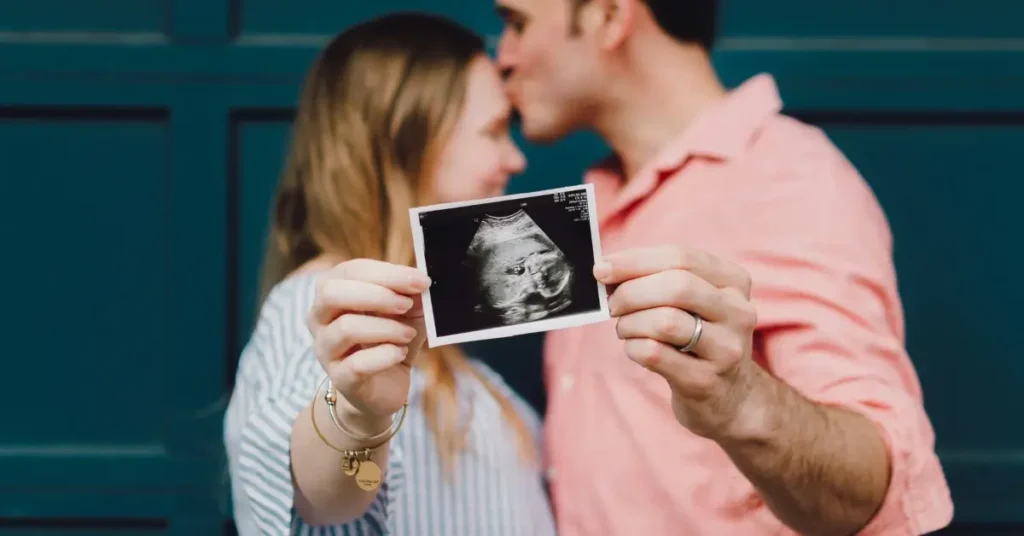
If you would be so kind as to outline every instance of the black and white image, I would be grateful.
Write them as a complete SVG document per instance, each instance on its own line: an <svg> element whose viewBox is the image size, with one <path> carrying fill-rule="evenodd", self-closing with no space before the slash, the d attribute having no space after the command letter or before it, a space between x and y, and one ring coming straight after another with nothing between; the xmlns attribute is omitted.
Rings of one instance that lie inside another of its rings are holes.
<svg viewBox="0 0 1024 536"><path fill-rule="evenodd" d="M410 209L417 264L434 282L422 298L430 347L566 328L609 319L605 286L594 279L592 269L601 253L592 185L582 185L525 194L518 194L472 202L453 203Z"/></svg>

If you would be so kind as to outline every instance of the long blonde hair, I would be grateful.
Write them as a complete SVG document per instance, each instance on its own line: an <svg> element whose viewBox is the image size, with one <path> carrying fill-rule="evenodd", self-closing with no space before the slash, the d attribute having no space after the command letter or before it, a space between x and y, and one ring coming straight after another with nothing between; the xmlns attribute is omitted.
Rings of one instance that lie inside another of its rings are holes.
<svg viewBox="0 0 1024 536"><path fill-rule="evenodd" d="M307 75L294 122L289 154L273 201L269 239L263 266L261 297L300 266L324 253L341 258L371 258L404 265L415 264L408 210L428 201L432 163L461 113L469 64L485 52L482 38L450 21L424 14L401 13L371 20L340 33L324 48ZM515 431L522 454L530 461L537 457L528 429L512 403L475 367L471 366L456 345L425 350L416 363L427 379L423 402L426 418L446 467L451 468L455 457L466 445L466 431L460 428L455 378L466 373L482 383L499 403L503 416Z"/></svg>

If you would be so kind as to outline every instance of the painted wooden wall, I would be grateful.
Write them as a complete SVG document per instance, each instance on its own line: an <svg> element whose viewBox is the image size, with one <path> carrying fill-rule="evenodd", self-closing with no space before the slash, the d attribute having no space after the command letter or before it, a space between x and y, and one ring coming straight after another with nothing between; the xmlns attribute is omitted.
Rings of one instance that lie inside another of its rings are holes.
<svg viewBox="0 0 1024 536"><path fill-rule="evenodd" d="M299 83L317 48L332 33L355 21L389 9L415 8L448 14L493 36L500 27L488 0L349 2L330 0L0 0L0 211L6 288L3 354L6 374L0 375L0 536L47 534L220 534L228 508L220 439L221 413L250 320L268 199L278 172ZM1020 418L1024 367L1019 339L1024 288L1020 283L1024 185L1024 4L1005 2L733 0L726 5L724 42L715 57L729 85L763 70L776 74L789 112L826 128L871 182L891 218L908 321L909 346L920 373L956 502L957 520L969 534L1024 533L1024 427ZM554 147L528 148L531 170L510 188L521 191L578 183L580 169L604 150L592 137L577 136ZM512 345L479 345L520 390L542 405L536 337L524 337Z"/></svg>

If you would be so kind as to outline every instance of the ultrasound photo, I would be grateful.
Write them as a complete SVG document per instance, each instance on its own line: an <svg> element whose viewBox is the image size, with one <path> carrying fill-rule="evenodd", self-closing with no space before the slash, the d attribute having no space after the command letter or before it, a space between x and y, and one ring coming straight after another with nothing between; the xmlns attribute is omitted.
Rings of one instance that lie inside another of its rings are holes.
<svg viewBox="0 0 1024 536"><path fill-rule="evenodd" d="M518 194L474 202L456 203L417 208L410 211L418 265L434 282L423 298L428 331L428 345L432 347L570 327L608 319L606 289L591 275L594 262L601 254L596 220L591 217L595 209L592 186L584 185L526 194Z"/></svg>

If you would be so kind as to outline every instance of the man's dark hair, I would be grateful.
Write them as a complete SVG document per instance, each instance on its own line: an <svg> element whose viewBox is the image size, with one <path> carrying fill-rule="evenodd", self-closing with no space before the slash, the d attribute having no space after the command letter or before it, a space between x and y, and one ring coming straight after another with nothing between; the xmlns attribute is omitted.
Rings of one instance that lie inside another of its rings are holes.
<svg viewBox="0 0 1024 536"><path fill-rule="evenodd" d="M718 10L719 0L643 0L647 4L659 26L670 36L682 42L698 44L708 51L712 49L717 36ZM590 0L571 0L573 11L573 32L577 30L575 20L580 7Z"/></svg>
<svg viewBox="0 0 1024 536"><path fill-rule="evenodd" d="M645 0L659 26L669 35L681 41L695 43L710 51L714 45L717 35L718 0Z"/></svg>

